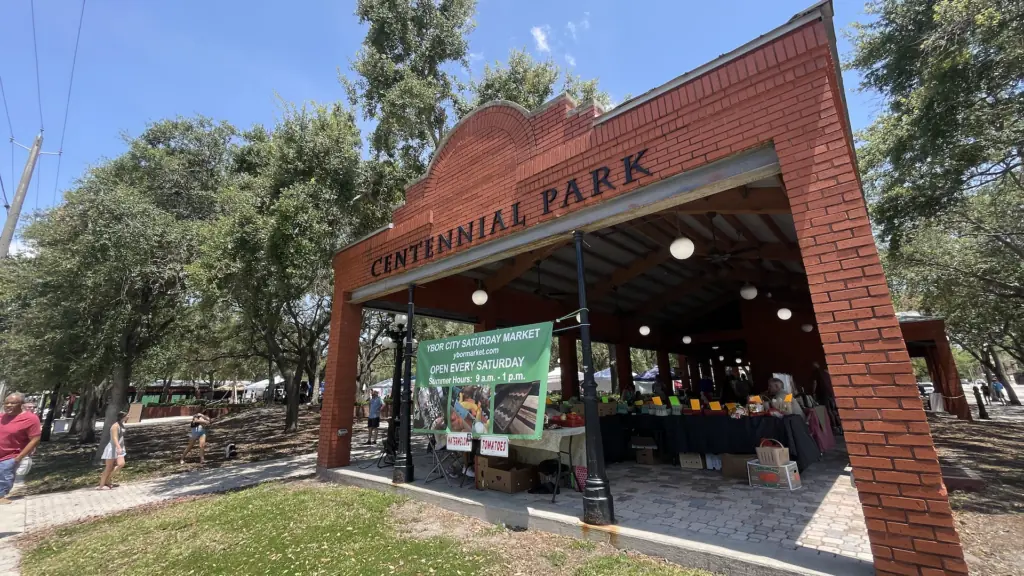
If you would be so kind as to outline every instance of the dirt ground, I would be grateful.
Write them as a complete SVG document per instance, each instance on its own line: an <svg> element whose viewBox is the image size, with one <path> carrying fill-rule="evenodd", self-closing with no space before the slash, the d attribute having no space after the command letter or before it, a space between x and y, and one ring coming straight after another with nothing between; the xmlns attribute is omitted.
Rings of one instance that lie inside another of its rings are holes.
<svg viewBox="0 0 1024 576"><path fill-rule="evenodd" d="M986 421L963 422L947 415L931 416L929 422L942 465L954 462L974 471L986 481L983 491L971 493L959 491L950 493L950 502L972 574L987 576L1004 576L1024 574L1024 554L1020 551L1024 542L1024 407L989 407L995 419Z"/></svg>
<svg viewBox="0 0 1024 576"><path fill-rule="evenodd" d="M298 432L290 435L283 432L285 414L283 405L255 408L216 419L209 428L205 468L285 457L317 451L320 413L303 408L300 412ZM188 421L179 420L167 423L128 426L125 436L127 453L126 466L119 479L127 481L182 472L198 467L198 454L194 450L185 465L179 465L179 457L187 445ZM35 453L33 467L20 494L27 495L72 489L89 485L97 481L101 467L91 462L97 444L80 445L75 437L61 435L50 442L42 443ZM228 443L235 443L238 459L226 460L223 450Z"/></svg>

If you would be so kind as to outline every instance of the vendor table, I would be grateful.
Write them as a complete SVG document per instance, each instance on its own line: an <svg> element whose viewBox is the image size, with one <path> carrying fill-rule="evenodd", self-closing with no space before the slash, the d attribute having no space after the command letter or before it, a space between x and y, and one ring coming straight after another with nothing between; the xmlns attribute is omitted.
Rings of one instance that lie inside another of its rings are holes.
<svg viewBox="0 0 1024 576"><path fill-rule="evenodd" d="M624 461L628 456L628 443L630 434L653 437L663 457L670 455L673 459L677 454L686 452L706 454L752 454L762 439L776 439L790 449L791 457L802 470L820 459L820 452L803 417L799 415L788 415L781 418L769 416L734 418L724 415L680 415L658 416L643 414L617 414L602 418L602 431L606 462Z"/></svg>
<svg viewBox="0 0 1024 576"><path fill-rule="evenodd" d="M568 468L570 474L574 474L573 455L573 437L585 434L585 427L573 427L571 428L563 428L543 430L542 437L537 440L529 440L513 439L509 440L509 445L555 453L558 464L556 471L556 482L560 482L562 477L562 456L567 455L569 459ZM562 450L562 442L567 439L568 446L566 450ZM552 495L552 503L557 498L557 483L556 489Z"/></svg>

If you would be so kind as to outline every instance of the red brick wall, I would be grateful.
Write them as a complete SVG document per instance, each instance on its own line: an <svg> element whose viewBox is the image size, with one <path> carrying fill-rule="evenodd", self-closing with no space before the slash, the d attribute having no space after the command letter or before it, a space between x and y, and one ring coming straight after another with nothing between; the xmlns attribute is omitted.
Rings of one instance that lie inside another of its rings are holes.
<svg viewBox="0 0 1024 576"><path fill-rule="evenodd" d="M570 102L562 98L530 116L506 104L486 107L459 125L441 150L428 176L408 190L406 205L394 213L395 228L339 253L335 260L336 288L340 294L371 283L370 263L384 252L504 209L508 224L510 206L517 201L530 226L757 146L773 145L778 155L810 287L812 305L847 433L847 441L879 573L918 574L966 572L931 438L870 229L825 25L817 21L785 35L653 99L594 126L594 108L572 112ZM349 325L359 308L335 301L326 404L354 398L355 350L359 330ZM332 409L321 435L321 463L347 463L347 441L330 436L346 416ZM651 172L626 185L621 159L646 149L642 164ZM608 165L613 189L591 197L590 169ZM576 177L586 200L560 208L567 180ZM557 210L542 215L542 191L553 186L561 191ZM513 228L454 251L517 231Z"/></svg>

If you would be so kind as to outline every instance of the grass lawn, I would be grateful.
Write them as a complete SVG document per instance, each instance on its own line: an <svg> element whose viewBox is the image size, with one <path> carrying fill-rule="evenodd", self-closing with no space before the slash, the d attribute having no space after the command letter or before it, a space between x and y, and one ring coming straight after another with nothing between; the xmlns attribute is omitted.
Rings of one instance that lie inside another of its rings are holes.
<svg viewBox="0 0 1024 576"><path fill-rule="evenodd" d="M299 432L292 434L282 433L285 415L283 406L255 408L214 420L208 437L206 467L211 467L278 458L316 451L319 430L319 412L300 410ZM193 451L187 464L179 466L179 456L187 444L188 421L178 421L171 423L129 426L126 432L127 463L117 481L127 481L166 475L197 468L199 455ZM27 495L85 487L97 483L102 467L91 462L97 444L80 445L75 437L59 436L50 442L42 443L33 458L34 462L21 494ZM229 462L223 458L223 447L228 443L235 443L238 450L238 458Z"/></svg>
<svg viewBox="0 0 1024 576"><path fill-rule="evenodd" d="M56 576L187 574L196 575L229 574L377 575L381 574L447 576L496 575L647 576L707 576L706 572L688 570L640 556L622 554L605 545L530 531L510 531L417 502L409 502L381 492L309 482L272 484L230 494L203 498L119 515L34 536L23 544L22 574Z"/></svg>

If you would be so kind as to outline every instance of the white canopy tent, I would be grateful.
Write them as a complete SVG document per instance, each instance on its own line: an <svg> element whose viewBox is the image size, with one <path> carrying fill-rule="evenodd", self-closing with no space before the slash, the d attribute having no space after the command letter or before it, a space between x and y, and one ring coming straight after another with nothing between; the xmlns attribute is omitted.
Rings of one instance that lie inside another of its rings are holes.
<svg viewBox="0 0 1024 576"><path fill-rule="evenodd" d="M269 383L268 378L263 380L247 384L244 388L243 399L256 399L261 397L264 395ZM274 379L274 385L281 384L284 382L283 377L277 376Z"/></svg>

